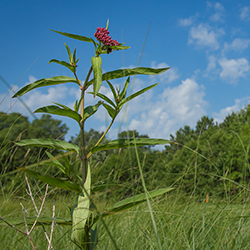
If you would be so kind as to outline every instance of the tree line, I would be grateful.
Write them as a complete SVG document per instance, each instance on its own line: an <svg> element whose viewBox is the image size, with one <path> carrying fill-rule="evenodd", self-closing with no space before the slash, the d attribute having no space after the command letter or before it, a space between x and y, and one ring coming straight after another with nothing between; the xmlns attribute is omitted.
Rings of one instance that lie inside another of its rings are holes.
<svg viewBox="0 0 250 250"><path fill-rule="evenodd" d="M163 187L172 186L184 193L194 193L199 197L203 197L207 194L225 197L235 195L242 191L242 187L248 188L250 178L249 157L250 127L250 104L237 112L233 112L226 117L222 123L218 124L211 118L204 116L197 121L195 128L185 126L176 131L174 135L170 135L170 142L161 152L153 147L147 146L138 148L139 160L143 168L144 177L149 190ZM45 149L18 147L12 141L29 138L51 138L63 140L69 128L59 120L54 119L49 115L44 115L39 119L34 120L30 123L27 117L17 113L7 114L0 111L0 173L4 174L14 170L18 167L23 167L34 163L41 159L49 159ZM128 149L112 150L95 153L91 158L91 165L93 169L93 179L96 188L104 188L120 195L129 195L133 192L142 191L138 166L138 161L134 149ZM85 132L86 150L88 151L98 140L103 133L91 129ZM149 135L142 135L137 131L122 131L117 138L147 138ZM77 156L60 158L61 162L70 161L73 167L78 167ZM57 171L53 168L38 166L42 172L46 171L50 175L56 175ZM69 140L76 144L80 144L78 135ZM1 179L2 185L14 176ZM52 151L53 156L63 153L59 151ZM102 143L109 142L106 137Z"/></svg>

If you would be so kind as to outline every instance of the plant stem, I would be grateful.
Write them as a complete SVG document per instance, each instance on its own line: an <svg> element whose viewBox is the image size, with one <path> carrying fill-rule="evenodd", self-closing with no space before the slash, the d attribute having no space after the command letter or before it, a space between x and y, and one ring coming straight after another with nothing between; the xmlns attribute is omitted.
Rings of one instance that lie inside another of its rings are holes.
<svg viewBox="0 0 250 250"><path fill-rule="evenodd" d="M92 66L91 66L88 73L82 88L81 91L81 115L82 119L81 124L81 150L82 168L82 181L84 186L84 184L86 179L87 173L87 169L86 167L87 163L87 159L85 156L85 142L84 127L85 123L84 116L84 98L86 87L86 85L88 81L93 69Z"/></svg>
<svg viewBox="0 0 250 250"><path fill-rule="evenodd" d="M98 144L99 146L99 144L107 133L113 124L116 117L116 115L112 120L109 126L106 130L105 132L98 141L95 145L94 147L96 147ZM86 157L87 160L91 155L92 155L91 150Z"/></svg>

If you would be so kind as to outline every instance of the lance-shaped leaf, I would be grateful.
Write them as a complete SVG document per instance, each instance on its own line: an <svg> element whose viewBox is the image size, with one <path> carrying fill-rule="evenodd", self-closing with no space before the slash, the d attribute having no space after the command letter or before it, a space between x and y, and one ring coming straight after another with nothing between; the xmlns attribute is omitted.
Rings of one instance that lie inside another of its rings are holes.
<svg viewBox="0 0 250 250"><path fill-rule="evenodd" d="M78 112L81 104L81 101L83 97L81 97L79 101L77 99L74 106L75 113L76 112Z"/></svg>
<svg viewBox="0 0 250 250"><path fill-rule="evenodd" d="M99 57L94 57L94 55L91 59L92 66L93 68L94 80L94 84L93 89L94 97L96 96L102 84L102 69L101 67L102 63L102 59L99 55Z"/></svg>
<svg viewBox="0 0 250 250"><path fill-rule="evenodd" d="M141 193L143 194L136 195L120 201L114 204L110 207L103 213L102 214L102 218L115 214L136 206L146 201L146 197L145 193ZM173 190L175 188L173 188L167 187L169 188L164 188L148 192L148 195L150 198L154 198L158 196L162 195L168 192ZM98 216L96 216L93 221L93 224L97 222L98 221L100 217Z"/></svg>
<svg viewBox="0 0 250 250"><path fill-rule="evenodd" d="M117 102L117 97L118 97L114 87L113 86L109 81L106 81L108 84L111 90L115 101ZM119 94L119 91L118 92Z"/></svg>
<svg viewBox="0 0 250 250"><path fill-rule="evenodd" d="M51 148L56 149L63 150L71 152L74 152L78 154L80 152L80 148L76 145L64 141L53 139L28 139L26 140L16 141L15 144L17 144L19 146L33 146Z"/></svg>
<svg viewBox="0 0 250 250"><path fill-rule="evenodd" d="M151 85L131 95L126 98L122 99L120 103L119 102L119 106L121 106L125 104L127 102L142 94L147 91L151 89L157 85L159 84L157 83L152 85Z"/></svg>
<svg viewBox="0 0 250 250"><path fill-rule="evenodd" d="M155 75L160 74L164 72L170 68L171 67L165 68L160 68L156 69L145 67L136 67L138 68L128 69L121 69L104 73L102 76L102 80L108 80L135 75ZM94 78L87 83L87 87L88 86L94 83Z"/></svg>
<svg viewBox="0 0 250 250"><path fill-rule="evenodd" d="M139 204L146 201L146 197L145 193L144 193L137 195L123 200L116 203L107 209L107 212L120 212L130 208ZM169 187L168 188L164 188L151 191L148 194L150 199L166 193L174 189Z"/></svg>
<svg viewBox="0 0 250 250"><path fill-rule="evenodd" d="M117 114L116 110L114 109L110 106L104 103L103 105L104 107L107 111L111 118L114 119Z"/></svg>
<svg viewBox="0 0 250 250"><path fill-rule="evenodd" d="M72 53L71 52L67 44L65 43L64 43L67 50L67 51L69 58L69 62L72 63L73 61Z"/></svg>
<svg viewBox="0 0 250 250"><path fill-rule="evenodd" d="M9 218L5 220L10 224L15 226L28 224L28 226L32 226L34 223L36 219L37 219L37 223L36 226L51 225L51 217L39 217L38 219L34 216L26 216L26 222L25 222L23 217L17 218ZM54 217L56 225L67 226L71 226L72 224L72 220L69 218ZM0 220L0 224L1 226L5 224L4 221Z"/></svg>
<svg viewBox="0 0 250 250"><path fill-rule="evenodd" d="M130 48L132 47L121 45L117 45L119 46L109 46L111 49L116 50L125 50Z"/></svg>
<svg viewBox="0 0 250 250"><path fill-rule="evenodd" d="M138 146L157 145L162 145L170 143L174 143L173 142L165 139L144 138L131 138L127 139L119 139L111 141L106 144L102 144L92 148L91 151L93 153L104 150L114 149L123 148L136 147L134 146L140 147Z"/></svg>
<svg viewBox="0 0 250 250"><path fill-rule="evenodd" d="M90 167L88 164L88 169L87 176L86 180L84 184L83 194L79 195L77 201L76 207L73 209L72 218L72 230L71 239L76 245L80 247L80 249L85 249L86 245L86 235L85 228L86 222L89 217L90 211L90 202L89 195L90 197L91 178Z"/></svg>
<svg viewBox="0 0 250 250"><path fill-rule="evenodd" d="M97 111L99 107L103 102L99 101L97 104L90 106L86 107L84 110L84 120L85 120L87 119Z"/></svg>
<svg viewBox="0 0 250 250"><path fill-rule="evenodd" d="M106 30L108 30L109 26L109 20L108 18L106 25Z"/></svg>
<svg viewBox="0 0 250 250"><path fill-rule="evenodd" d="M46 165L52 165L58 167L62 173L63 172L65 174L69 174L65 172L67 171L66 170L65 166L62 165L57 159L53 159L54 157L53 155L48 152L46 152L46 153L51 160L52 158L52 161L51 162L47 162Z"/></svg>
<svg viewBox="0 0 250 250"><path fill-rule="evenodd" d="M61 180L63 179L54 178L49 176L41 175L41 174L34 171L30 170L26 168L19 168L19 169L40 180L48 184L62 189L69 190L77 192L81 192L81 187L77 184L69 181Z"/></svg>
<svg viewBox="0 0 250 250"><path fill-rule="evenodd" d="M64 32L62 32L54 30L51 29L51 31L55 32L70 38L77 40L88 42L92 42L92 39L84 36L77 35Z"/></svg>
<svg viewBox="0 0 250 250"><path fill-rule="evenodd" d="M66 76L57 76L49 78L44 78L36 81L25 86L16 93L13 97L13 98L19 96L19 97L32 90L37 88L42 87L48 86L61 84L71 82L78 84L77 80L75 78Z"/></svg>
<svg viewBox="0 0 250 250"><path fill-rule="evenodd" d="M34 111L34 113L46 113L58 115L65 116L71 118L75 120L79 123L80 123L81 119L81 115L74 111L70 109L61 108L55 105L51 105L49 106L41 107Z"/></svg>
<svg viewBox="0 0 250 250"><path fill-rule="evenodd" d="M129 85L130 81L130 77L128 77L124 85L124 87L119 96L120 100L124 99L126 97L127 89Z"/></svg>
<svg viewBox="0 0 250 250"><path fill-rule="evenodd" d="M106 96L100 93L97 93L97 96L105 101L110 104L115 108L116 108L116 105ZM87 93L94 94L93 92L89 92Z"/></svg>
<svg viewBox="0 0 250 250"><path fill-rule="evenodd" d="M75 68L70 64L64 61L60 61L56 59L51 59L49 62L49 64L53 62L61 65L66 67L72 71L74 73L75 72Z"/></svg>

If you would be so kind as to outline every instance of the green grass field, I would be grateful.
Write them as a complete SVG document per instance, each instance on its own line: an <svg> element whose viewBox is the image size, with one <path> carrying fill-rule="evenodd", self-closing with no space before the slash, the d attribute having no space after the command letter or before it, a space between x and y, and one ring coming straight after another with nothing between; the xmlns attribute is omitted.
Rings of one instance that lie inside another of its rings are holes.
<svg viewBox="0 0 250 250"><path fill-rule="evenodd" d="M151 202L152 208L154 215L161 244L163 249L250 249L250 243L249 239L250 231L250 209L248 203L235 203L216 200L214 202L212 196L207 204L206 198L202 201L198 202L191 199L180 200L176 191L172 191L172 193ZM119 249L158 249L157 240L155 235L147 205L143 204L135 208L122 213L111 216L104 219L113 239L116 243ZM1 249L32 249L29 241L27 237L8 226L2 223L0 229L0 243ZM34 210L31 201L20 198L15 198L5 199L1 198L0 215L6 219L16 217L22 217L21 202L27 211L27 216L34 216ZM54 249L78 249L70 241L71 227L56 225L54 230L52 243ZM96 249L115 249L109 234L100 222L98 226L99 228L99 242ZM56 217L66 217L70 218L70 213L67 207L67 197L57 196L55 202ZM31 235L37 249L47 249L48 245L41 226L37 226ZM52 199L47 199L41 216L52 217ZM50 232L50 226L45 226L48 235ZM18 226L19 229L25 230L25 226Z"/></svg>

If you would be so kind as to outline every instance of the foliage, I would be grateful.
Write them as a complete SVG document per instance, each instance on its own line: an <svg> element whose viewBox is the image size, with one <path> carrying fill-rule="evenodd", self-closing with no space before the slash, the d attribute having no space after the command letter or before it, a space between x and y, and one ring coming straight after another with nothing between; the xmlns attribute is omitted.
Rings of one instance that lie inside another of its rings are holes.
<svg viewBox="0 0 250 250"><path fill-rule="evenodd" d="M41 165L46 164L54 167L61 172L55 176L49 176L37 171L31 170L32 165L19 168L19 169L44 182L59 188L74 191L78 193L78 197L76 203L72 208L72 227L71 240L81 249L93 249L97 243L97 234L96 221L100 220L105 226L105 223L98 213L98 209L92 199L92 195L98 192L93 192L91 174L92 170L89 159L94 153L112 149L127 148L139 146L140 147L148 145L167 144L168 140L144 138L121 139L105 142L105 136L112 126L117 116L125 104L140 95L158 85L158 83L148 86L128 96L127 91L130 81L130 76L137 75L156 75L164 72L170 68L161 68L155 69L143 67L115 70L102 74L102 54L109 54L114 50L125 50L131 47L123 45L111 38L108 30L109 20L105 28L97 28L95 35L97 42L90 38L58 31L54 31L68 37L90 43L94 44L94 56L91 58L89 71L84 82L79 79L77 73L77 68L79 60L76 56L76 48L73 53L65 43L65 45L69 59L69 62L53 59L48 63L55 63L68 68L75 77L61 76L56 76L49 78L44 78L36 81L25 86L16 93L13 97L21 96L37 88L71 82L78 85L81 95L80 99L76 101L73 109L62 104L56 103L52 105L40 108L35 111L37 113L54 114L68 117L74 120L79 124L80 136L71 142L65 142L59 137L62 131L56 131L52 130L52 136L46 132L53 127L58 127L58 124L44 124L49 115L45 116L39 121L34 121L36 129L32 135L38 135L38 137L30 139L15 141L16 145L25 147L31 147L35 146L46 149L50 148L54 150L52 154L48 152L49 161L41 161L36 164ZM84 128L86 120L96 113L101 105L106 109L111 119L110 124L106 130L94 145L86 138ZM134 203L127 199L119 202L114 205L117 211L121 212L128 207L139 205L143 200L149 202L149 195L146 191L145 195L146 199L138 198L138 196L134 196ZM89 93L95 97L99 97L102 101L98 101L94 105L86 107L85 102L86 91L91 86L93 87L93 91ZM107 96L100 92L103 80L107 82L113 95L113 101ZM110 80L127 77L122 89L115 89ZM74 161L65 161L65 166L58 159L58 154L63 157L72 155ZM164 189L155 191L153 197L170 191L171 188ZM44 132L37 129L44 125ZM73 162L78 168L73 167ZM89 79L93 73L93 79ZM67 128L63 125L62 130ZM112 213L112 209L107 212ZM90 243L93 238L94 242ZM94 207L96 211L92 209Z"/></svg>

